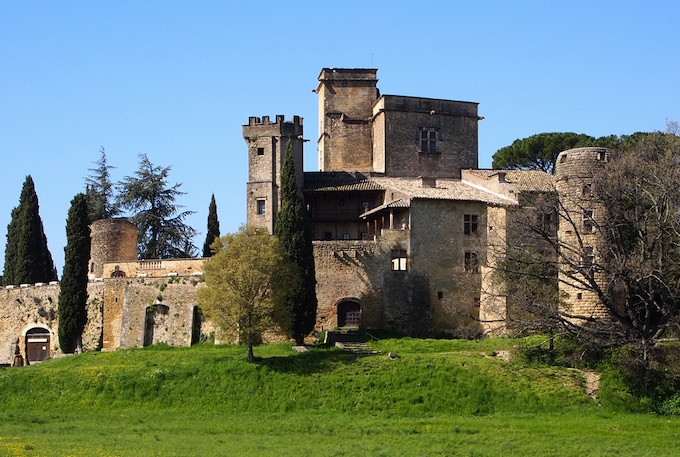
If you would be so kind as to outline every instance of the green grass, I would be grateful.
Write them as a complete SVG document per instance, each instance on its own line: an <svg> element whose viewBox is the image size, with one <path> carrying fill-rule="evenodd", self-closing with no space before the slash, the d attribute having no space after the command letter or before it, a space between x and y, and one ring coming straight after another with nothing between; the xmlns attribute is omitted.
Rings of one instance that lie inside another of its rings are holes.
<svg viewBox="0 0 680 457"><path fill-rule="evenodd" d="M306 353L294 353L287 344L256 347L257 362L247 364L243 347L198 345L191 348L158 347L102 353L88 353L18 369L0 369L0 390L3 406L0 410L0 456L66 456L317 455L329 456L372 455L481 455L679 455L680 447L676 437L680 419L625 412L616 401L597 404L583 392L583 379L578 371L506 361L494 356L498 351L511 350L517 340L417 340L405 338L371 343L383 353L369 356L350 355L334 349L316 349ZM399 355L393 361L385 355L392 350Z"/></svg>

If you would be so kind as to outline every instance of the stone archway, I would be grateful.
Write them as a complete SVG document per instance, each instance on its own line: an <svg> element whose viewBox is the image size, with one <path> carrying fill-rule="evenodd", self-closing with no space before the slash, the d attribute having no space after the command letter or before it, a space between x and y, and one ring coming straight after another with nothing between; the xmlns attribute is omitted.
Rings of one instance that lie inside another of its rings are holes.
<svg viewBox="0 0 680 457"><path fill-rule="evenodd" d="M337 303L337 323L338 327L348 327L359 328L361 323L361 307L358 301L354 299L343 299Z"/></svg>
<svg viewBox="0 0 680 457"><path fill-rule="evenodd" d="M25 351L27 364L34 362L38 362L49 359L51 356L51 333L48 328L41 326L34 326L25 331Z"/></svg>
<svg viewBox="0 0 680 457"><path fill-rule="evenodd" d="M144 340L142 345L147 346L160 343L164 343L171 344L171 327L169 307L166 305L160 303L149 306L146 308Z"/></svg>

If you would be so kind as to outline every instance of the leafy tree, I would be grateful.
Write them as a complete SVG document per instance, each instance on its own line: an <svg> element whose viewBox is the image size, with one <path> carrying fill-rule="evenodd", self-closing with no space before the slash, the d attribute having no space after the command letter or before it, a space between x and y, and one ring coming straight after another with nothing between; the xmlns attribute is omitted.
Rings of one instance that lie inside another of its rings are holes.
<svg viewBox="0 0 680 457"><path fill-rule="evenodd" d="M47 241L39 213L39 204L33 180L29 174L24 182L18 206L12 210L11 222L8 226L7 241L5 252L4 280L6 284L14 284L44 282L52 281L57 279L57 272L47 245Z"/></svg>
<svg viewBox="0 0 680 457"><path fill-rule="evenodd" d="M213 245L215 253L204 265L204 271L206 287L198 291L198 304L207 317L228 335L237 336L239 343L246 345L248 361L253 362L253 347L261 342L261 334L272 326L271 318L275 291L283 289L276 284L286 282L294 272L290 267L290 263L285 261L285 256L276 238L269 235L265 229L252 227L242 227L239 232L217 239Z"/></svg>
<svg viewBox="0 0 680 457"><path fill-rule="evenodd" d="M58 334L61 348L64 353L70 353L82 348L82 333L87 322L87 313L86 306L87 300L88 266L91 240L90 235L87 199L84 194L78 194L72 199L66 224L67 244L65 248L65 263L61 281L58 302L59 324Z"/></svg>
<svg viewBox="0 0 680 457"><path fill-rule="evenodd" d="M123 208L132 212L130 219L138 228L138 251L141 257L147 259L180 258L193 257L196 248L191 241L195 235L195 231L183 221L194 212L188 211L178 211L181 206L177 205L175 201L177 197L185 193L179 190L181 184L177 183L169 187L167 181L171 167L162 167L153 165L145 154L140 154L140 161L139 166L134 176L128 176L118 183L119 192L118 203Z"/></svg>
<svg viewBox="0 0 680 457"><path fill-rule="evenodd" d="M220 233L219 222L217 212L217 208L214 194L212 194L211 201L209 205L209 212L207 222L207 231L206 238L203 249L203 257L206 258L212 256L211 246L217 237L219 239Z"/></svg>
<svg viewBox="0 0 680 457"><path fill-rule="evenodd" d="M583 134L578 134L571 132L559 132L555 133L543 133L531 136L527 138L515 140L511 145L500 149L492 157L492 168L497 169L515 168L524 169L538 169L549 173L553 173L555 162L559 153L565 150L577 147L598 146L596 138Z"/></svg>
<svg viewBox="0 0 680 457"><path fill-rule="evenodd" d="M292 147L289 142L287 149L281 176L281 208L276 218L275 230L284 251L297 268L297 282L286 285L288 293L280 295L281 301L276 304L276 320L287 335L292 338L300 345L304 344L304 339L313 329L316 322L317 305L315 271L312 240L312 228L302 198L296 184Z"/></svg>
<svg viewBox="0 0 680 457"><path fill-rule="evenodd" d="M100 153L100 159L95 162L96 167L87 169L92 173L85 178L86 188L86 196L88 205L89 217L90 223L102 219L112 218L120 214L121 210L115 199L114 192L114 185L111 180L110 174L110 170L116 168L108 164L105 148L101 146Z"/></svg>

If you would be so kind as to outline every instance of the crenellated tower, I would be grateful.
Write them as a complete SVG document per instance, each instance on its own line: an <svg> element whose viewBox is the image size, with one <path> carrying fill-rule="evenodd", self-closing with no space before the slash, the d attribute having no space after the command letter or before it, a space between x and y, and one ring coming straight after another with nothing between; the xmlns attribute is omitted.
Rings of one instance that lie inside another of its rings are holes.
<svg viewBox="0 0 680 457"><path fill-rule="evenodd" d="M277 115L273 123L269 116L257 117L250 117L248 124L243 126L243 136L248 148L248 167L249 173L247 187L247 224L268 229L269 233L273 234L276 216L280 207L279 192L281 173L288 144L292 144L297 186L302 188L303 178L303 120L298 116L294 116L292 122L285 121L284 116Z"/></svg>

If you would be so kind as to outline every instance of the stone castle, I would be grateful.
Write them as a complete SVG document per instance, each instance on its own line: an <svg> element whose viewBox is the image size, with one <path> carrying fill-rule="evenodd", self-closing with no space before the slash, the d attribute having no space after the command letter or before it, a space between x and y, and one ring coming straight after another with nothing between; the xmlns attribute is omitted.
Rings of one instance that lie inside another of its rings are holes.
<svg viewBox="0 0 680 457"><path fill-rule="evenodd" d="M317 330L341 327L381 328L416 336L441 335L460 337L505 333L509 304L501 286L492 280L494 267L507 249L527 241L522 220L543 218L557 236L569 241L575 227L560 226L553 213L535 202L548 202L547 208L554 208L557 198L580 224L591 256L597 249L596 233L587 230L599 213L587 190L594 171L607 162L608 150L588 147L566 151L559 156L555 176L533 170L487 170L478 168L478 103L380 94L376 69L323 69L318 77L319 127L317 140L319 172L303 172L304 123L300 117L251 117L242 130L248 153L247 224L263 227L273 233L279 203L279 185L286 148L291 145L300 189L313 225L318 304ZM203 320L196 303L196 291L202 286L202 259L137 260L136 228L124 219L98 221L93 224L87 325L83 348L109 350L160 343L189 345L209 335L213 326ZM39 361L58 353L56 304L59 284L12 285L0 291L0 364L12 362L17 345L27 361ZM560 291L574 312L605 316L595 296L567 287Z"/></svg>

